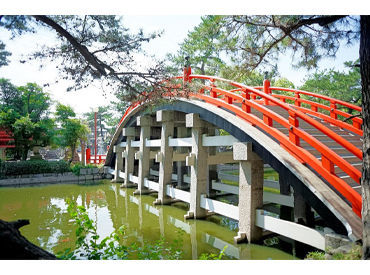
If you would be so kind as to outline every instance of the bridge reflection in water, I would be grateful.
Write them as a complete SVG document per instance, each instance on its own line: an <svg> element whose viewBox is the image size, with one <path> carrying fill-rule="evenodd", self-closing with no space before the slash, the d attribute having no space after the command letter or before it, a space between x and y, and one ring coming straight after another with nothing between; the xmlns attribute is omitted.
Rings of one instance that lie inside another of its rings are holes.
<svg viewBox="0 0 370 275"><path fill-rule="evenodd" d="M279 250L252 244L235 245L230 241L235 234L235 232L209 221L203 220L190 220L184 221L183 216L186 212L185 209L180 209L186 205L182 203L174 204L179 207L167 206L152 206L155 197L151 196L133 196L134 189L119 189L117 184L113 188L117 197L124 200L125 209L123 217L124 223L131 237L135 238L142 243L148 239L149 232L153 233L157 231L169 241L177 237L175 233L179 230L185 232L182 236L184 247L184 256L188 259L198 259L202 253L219 253L226 245L225 255L232 259L267 259L271 258L278 259L294 259L294 257ZM131 221L136 218L136 223ZM134 228L136 224L137 228Z"/></svg>
<svg viewBox="0 0 370 275"><path fill-rule="evenodd" d="M21 229L23 235L31 241L49 251L54 253L73 246L75 239L75 225L66 212L67 207L66 200L68 198L85 207L90 217L96 222L98 234L103 238L122 225L126 227L125 231L126 245L135 242L139 245L143 245L145 241L154 242L164 236L165 240L169 242L181 238L183 242L184 259L198 259L202 253L217 253L227 245L225 253L228 257L235 259L294 259L294 257L277 249L256 245L241 244L235 245L231 242L236 232L208 220L189 220L185 222L183 217L187 210L187 206L183 203L177 203L170 206L153 206L154 195L133 196L134 189L121 189L118 184L106 182L103 184L88 185L68 184L55 184L30 187L14 188L0 188L0 219L11 220L26 218L31 220L31 224ZM179 230L183 231L182 235L177 234Z"/></svg>

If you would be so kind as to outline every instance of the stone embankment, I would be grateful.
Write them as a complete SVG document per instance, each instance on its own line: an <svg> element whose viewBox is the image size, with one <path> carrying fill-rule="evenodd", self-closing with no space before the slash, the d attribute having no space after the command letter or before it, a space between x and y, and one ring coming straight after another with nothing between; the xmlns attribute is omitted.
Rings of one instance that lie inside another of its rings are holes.
<svg viewBox="0 0 370 275"><path fill-rule="evenodd" d="M26 185L39 184L62 183L73 182L84 183L97 180L107 179L111 179L112 176L109 174L105 174L103 168L97 169L99 168L86 168L80 170L80 175L76 175L72 172L58 173L37 174L33 174L9 177L5 179L0 179L0 186L13 186Z"/></svg>

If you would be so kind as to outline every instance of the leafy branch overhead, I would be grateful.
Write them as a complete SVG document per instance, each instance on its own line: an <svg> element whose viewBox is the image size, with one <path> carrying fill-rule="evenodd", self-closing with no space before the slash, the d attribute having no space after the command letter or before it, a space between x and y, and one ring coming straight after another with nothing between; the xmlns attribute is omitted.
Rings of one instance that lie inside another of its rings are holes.
<svg viewBox="0 0 370 275"><path fill-rule="evenodd" d="M359 23L357 17L347 16L329 16L321 15L305 16L301 15L297 16L285 16L266 15L262 16L224 16L220 22L220 30L226 33L226 40L235 42L227 44L233 46L228 48L233 53L233 60L238 63L242 63L247 69L254 69L261 65L274 65L278 58L279 54L286 53L288 49L292 51L292 57L298 61L295 65L310 68L308 69L317 67L317 62L324 56L334 57L342 41L348 44L359 40ZM293 63L290 60L286 62Z"/></svg>
<svg viewBox="0 0 370 275"><path fill-rule="evenodd" d="M159 36L159 33L144 34L142 30L135 34L130 33L128 29L123 26L121 18L116 16L96 16L92 15L80 16L60 15L50 16L37 15L33 16L0 16L0 26L12 32L13 38L26 32L37 32L43 27L54 30L57 35L57 44L43 47L29 57L29 60L38 59L55 63L62 78L73 81L69 90L77 90L88 86L98 80L102 82L102 87L109 86L117 93L123 91L124 94L133 96L161 80L164 75L164 70L161 62L157 62L151 66L144 66L136 61L139 55L143 52L142 45Z"/></svg>

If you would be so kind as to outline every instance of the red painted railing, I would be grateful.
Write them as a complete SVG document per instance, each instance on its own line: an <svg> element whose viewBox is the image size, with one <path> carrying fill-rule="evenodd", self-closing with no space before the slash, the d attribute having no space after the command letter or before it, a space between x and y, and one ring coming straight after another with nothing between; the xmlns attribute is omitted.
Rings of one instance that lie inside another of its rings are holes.
<svg viewBox="0 0 370 275"><path fill-rule="evenodd" d="M91 155L91 149L89 148L87 148L85 154L86 160L86 164L100 164L105 162L106 156L107 155L96 155L96 157L95 159L95 155Z"/></svg>
<svg viewBox="0 0 370 275"><path fill-rule="evenodd" d="M342 137L307 114L313 114L332 124L350 131L362 136L362 120L337 108L342 106L361 113L361 108L352 104L317 94L298 90L275 87L270 87L269 81L265 80L263 87L251 87L235 82L217 77L200 75L188 75L184 69L184 76L175 77L174 79L183 80L183 83L173 84L168 84L172 91L167 96L178 96L185 95L202 100L210 104L230 110L237 116L254 126L258 127L276 139L284 149L301 162L310 166L351 203L353 211L360 217L362 202L361 195L354 191L350 185L337 175L334 170L335 165L356 182L360 184L361 172L323 143L299 127L301 121L307 123L341 146L360 160L362 160L362 151ZM182 88L197 79L209 81L209 85L201 83L195 86L200 89L195 92L185 93ZM321 153L321 160L305 149L301 147L301 139ZM271 105L279 107L290 115L287 119L266 107ZM328 102L328 105L301 98L301 94ZM232 90L226 90L216 86L216 81L231 86ZM135 103L127 109L120 122L140 103ZM274 122L288 130L288 134L274 127ZM271 93L275 91L291 92L293 96ZM252 110L257 111L262 114L262 119L253 114ZM348 119L347 123L338 119L338 115ZM291 100L294 104L287 104L285 100ZM306 108L307 104L311 108ZM325 115L325 111L330 112Z"/></svg>
<svg viewBox="0 0 370 275"><path fill-rule="evenodd" d="M15 146L14 144L10 145L9 142L14 141L14 139L11 134L8 134L5 130L1 129L0 130L0 148L14 148Z"/></svg>

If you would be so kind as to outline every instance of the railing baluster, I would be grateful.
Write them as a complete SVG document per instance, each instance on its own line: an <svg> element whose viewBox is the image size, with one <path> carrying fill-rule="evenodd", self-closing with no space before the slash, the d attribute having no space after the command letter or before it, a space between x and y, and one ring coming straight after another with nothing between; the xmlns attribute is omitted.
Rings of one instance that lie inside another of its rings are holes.
<svg viewBox="0 0 370 275"><path fill-rule="evenodd" d="M270 85L270 81L267 79L265 79L263 83L263 91L267 94L271 94ZM265 105L269 105L269 103L268 99L265 98L264 103Z"/></svg>
<svg viewBox="0 0 370 275"><path fill-rule="evenodd" d="M337 106L335 102L334 101L330 101L330 109L331 107L330 112L330 117L335 118L333 119L337 119L337 114L335 112L337 108Z"/></svg>
<svg viewBox="0 0 370 275"><path fill-rule="evenodd" d="M301 104L300 99L300 94L299 93L295 93L295 98L294 102L295 106L299 106L300 108Z"/></svg>
<svg viewBox="0 0 370 275"><path fill-rule="evenodd" d="M243 94L242 94L244 98L242 102L242 110L246 112L246 113L250 113L251 112L251 108L250 106L246 104L247 103L245 102L250 100L250 93L246 90L245 89Z"/></svg>
<svg viewBox="0 0 370 275"><path fill-rule="evenodd" d="M334 174L334 163L324 155L322 153L322 166L328 171L333 174Z"/></svg>
<svg viewBox="0 0 370 275"><path fill-rule="evenodd" d="M298 146L300 146L300 139L293 131L295 127L299 127L299 122L294 111L289 110L289 123L291 126L289 130L289 140L293 143Z"/></svg>

